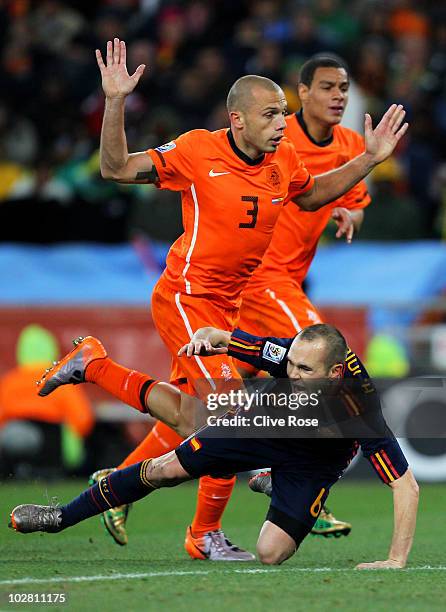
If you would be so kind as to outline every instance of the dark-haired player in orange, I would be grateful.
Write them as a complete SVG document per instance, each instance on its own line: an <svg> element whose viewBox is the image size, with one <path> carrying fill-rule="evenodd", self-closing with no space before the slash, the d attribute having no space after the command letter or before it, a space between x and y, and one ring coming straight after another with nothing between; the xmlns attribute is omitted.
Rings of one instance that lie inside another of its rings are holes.
<svg viewBox="0 0 446 612"><path fill-rule="evenodd" d="M153 318L161 337L173 356L172 381L195 393L207 393L215 386L215 380L239 380L236 366L228 356L217 356L205 364L199 356L179 364L177 350L189 341L195 330L205 324L229 330L234 327L242 292L252 273L261 261L284 203L289 199L305 210L314 211L348 191L376 165L389 156L408 127L403 123L404 109L393 104L373 131L370 117L366 116L366 151L340 169L314 178L305 167L291 142L284 137L286 102L283 92L275 83L263 77L247 76L236 81L229 92L227 103L231 126L229 130L193 130L160 147L134 154L128 153L124 127L125 98L135 87L144 69L140 65L132 76L127 73L125 43L116 39L107 43L107 58L105 64L98 50L97 55L106 101L101 140L101 170L103 177L125 183L153 183L159 187L182 192L184 233L169 251L166 268L152 295ZM235 481L222 479L199 489L207 503L202 505L188 532L187 549L191 555L199 558L248 559L252 556L231 546L219 529L221 516ZM351 220L342 213L341 232L349 231ZM217 547L225 552L219 556L211 548L216 539L209 536L219 532Z"/></svg>
<svg viewBox="0 0 446 612"><path fill-rule="evenodd" d="M260 266L256 269L243 293L239 324L241 328L255 335L263 335L272 331L276 337L291 337L307 326L321 322L320 315L303 290L302 285L314 257L320 236L331 219L338 220L341 206L352 217L352 229L358 230L363 220L363 210L371 202L365 182L361 181L348 192L330 204L311 214L306 211L289 206L285 207L276 225L273 237ZM308 60L302 67L299 76L298 91L302 106L299 112L286 117L286 136L292 141L308 169L314 174L329 171L342 165L364 151L364 139L357 133L340 125L348 101L349 77L347 67L341 60L334 57L318 55ZM350 524L337 520L323 509L313 529L313 533L328 534L348 534L351 528ZM239 363L239 370L247 377L255 373L246 363ZM352 236L348 235L346 240L350 241Z"/></svg>
<svg viewBox="0 0 446 612"><path fill-rule="evenodd" d="M363 219L363 209L371 202L366 185L362 180L348 192L328 205L310 214L304 210L289 206L285 207L276 225L273 237L260 265L255 271L243 292L243 299L240 311L240 326L254 334L263 333L266 324L279 337L289 337L311 324L320 321L320 316L303 291L302 285L315 254L319 239L330 219L338 220L339 207L343 207L352 218L354 228L358 230ZM308 169L315 175L341 166L364 151L364 139L357 133L340 125L348 101L349 77L346 67L340 60L330 57L315 56L304 64L300 72L298 90L303 107L299 112L286 117L286 136L292 141ZM352 236L346 236L349 242Z"/></svg>

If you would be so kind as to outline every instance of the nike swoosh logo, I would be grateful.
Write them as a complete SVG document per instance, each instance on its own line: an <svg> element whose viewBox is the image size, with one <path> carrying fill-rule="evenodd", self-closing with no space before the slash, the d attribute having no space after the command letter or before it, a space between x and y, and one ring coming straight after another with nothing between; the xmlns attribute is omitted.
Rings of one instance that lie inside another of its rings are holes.
<svg viewBox="0 0 446 612"><path fill-rule="evenodd" d="M209 556L206 552L199 547L192 541L193 542L191 542L195 549L200 553L206 558L210 557Z"/></svg>
<svg viewBox="0 0 446 612"><path fill-rule="evenodd" d="M218 176L230 174L230 172L214 172L214 171L212 168L209 172L209 177L216 177Z"/></svg>

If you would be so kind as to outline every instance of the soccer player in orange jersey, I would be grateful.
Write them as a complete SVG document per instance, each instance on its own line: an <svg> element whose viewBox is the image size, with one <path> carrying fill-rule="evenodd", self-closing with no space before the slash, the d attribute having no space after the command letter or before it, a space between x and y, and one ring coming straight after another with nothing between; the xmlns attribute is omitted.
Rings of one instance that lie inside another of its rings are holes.
<svg viewBox="0 0 446 612"><path fill-rule="evenodd" d="M254 334L263 335L266 327L278 337L290 337L309 325L320 321L320 316L302 289L302 285L315 254L319 239L330 219L339 220L340 206L351 216L354 228L358 230L363 219L363 209L371 202L366 185L362 180L345 194L328 205L311 214L286 205L276 225L273 237L260 265L255 271L244 290L240 316L240 326ZM310 172L317 174L339 167L364 151L364 139L357 133L340 125L348 100L349 76L346 67L341 61L331 57L315 56L304 64L300 73L298 90L302 105L301 111L286 117L287 126L285 134L293 143ZM351 240L351 234L346 239Z"/></svg>
<svg viewBox="0 0 446 612"><path fill-rule="evenodd" d="M255 335L264 335L272 330L273 335L279 337L291 337L307 326L322 322L319 313L304 292L302 285L314 257L319 239L331 218L338 222L341 214L350 214L352 221L351 232L346 238L350 242L354 229L358 230L362 222L365 208L371 201L365 184L362 180L348 192L330 204L311 214L303 210L297 210L286 205L276 225L272 239L260 265L253 274L243 293L239 324L241 328ZM364 151L364 139L357 133L340 125L348 100L349 76L345 63L333 57L316 55L302 66L299 77L298 92L303 107L299 112L286 117L287 128L284 133L293 143L310 172L317 174L337 168ZM323 509L313 529L313 534L349 534L352 525L336 519ZM238 362L239 370L245 376L252 376L256 371L245 363Z"/></svg>
<svg viewBox="0 0 446 612"><path fill-rule="evenodd" d="M286 100L282 90L271 80L251 75L239 79L230 90L227 103L231 129L215 131L193 130L156 149L128 154L124 127L125 97L133 91L145 67L140 65L132 76L127 73L125 42L116 39L107 43L107 57L104 63L100 51L96 53L106 100L101 139L101 171L104 178L126 183L152 183L161 188L182 191L184 234L175 242L168 255L166 268L152 295L152 317L162 338L173 357L172 382L188 381L184 389L203 394L215 387L215 380L238 380L239 376L235 363L225 355L217 356L205 364L199 356L179 364L177 350L187 342L197 328L207 325L229 330L234 327L243 290L252 273L261 261L284 203L288 198L304 210L314 211L342 195L368 174L374 166L388 157L409 126L403 122L405 112L401 106L392 105L374 131L368 114L365 124L367 146L362 154L335 171L313 177L298 156L293 145L284 135L285 128ZM208 503L201 518L195 518L187 538L189 554L201 558L208 557L206 533L219 531L221 515L233 485L233 479L199 487ZM340 232L349 232L351 220L343 215ZM252 558L235 555L234 548L232 559Z"/></svg>

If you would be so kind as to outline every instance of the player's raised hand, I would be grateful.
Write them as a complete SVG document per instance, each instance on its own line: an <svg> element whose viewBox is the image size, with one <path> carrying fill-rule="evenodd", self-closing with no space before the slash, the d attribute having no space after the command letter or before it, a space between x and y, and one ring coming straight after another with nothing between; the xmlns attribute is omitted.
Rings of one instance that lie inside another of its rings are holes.
<svg viewBox="0 0 446 612"><path fill-rule="evenodd" d="M402 569L406 566L403 562L392 559L387 559L387 560L364 563L358 564L354 569L361 570L369 570L390 569Z"/></svg>
<svg viewBox="0 0 446 612"><path fill-rule="evenodd" d="M96 58L101 73L103 90L107 98L122 98L131 93L136 86L145 69L145 64L140 64L132 75L128 74L126 63L126 47L125 42L116 38L112 41L107 41L107 49L106 62L104 63L100 50L96 50Z"/></svg>
<svg viewBox="0 0 446 612"><path fill-rule="evenodd" d="M373 162L377 164L383 161L389 157L402 137L407 131L409 124L403 122L406 113L402 105L393 104L388 109L375 129L373 129L371 118L369 114L365 114L365 135L366 153L372 157Z"/></svg>
<svg viewBox="0 0 446 612"><path fill-rule="evenodd" d="M343 207L337 207L333 209L331 217L336 223L338 227L336 234L336 238L340 238L345 235L347 243L351 243L353 237L355 226L351 215L347 209Z"/></svg>

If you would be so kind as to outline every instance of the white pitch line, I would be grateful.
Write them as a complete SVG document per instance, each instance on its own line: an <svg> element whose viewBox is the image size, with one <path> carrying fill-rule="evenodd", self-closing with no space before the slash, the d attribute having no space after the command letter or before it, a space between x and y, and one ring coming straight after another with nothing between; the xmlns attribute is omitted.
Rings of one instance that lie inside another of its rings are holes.
<svg viewBox="0 0 446 612"><path fill-rule="evenodd" d="M311 573L357 571L352 568L335 568L323 567L321 568L252 568L217 571L206 570L190 571L170 571L135 573L119 573L107 575L96 575L72 576L49 578L26 578L6 580L1 580L0 585L6 585L43 584L91 582L131 579L138 579L177 576L206 575L226 573L243 574L288 573L301 572ZM446 571L446 566L421 566L405 568L403 571ZM392 571L387 569L383 570L368 570L373 572L380 571Z"/></svg>

